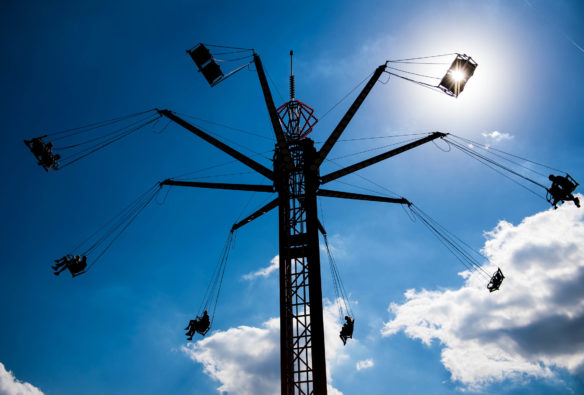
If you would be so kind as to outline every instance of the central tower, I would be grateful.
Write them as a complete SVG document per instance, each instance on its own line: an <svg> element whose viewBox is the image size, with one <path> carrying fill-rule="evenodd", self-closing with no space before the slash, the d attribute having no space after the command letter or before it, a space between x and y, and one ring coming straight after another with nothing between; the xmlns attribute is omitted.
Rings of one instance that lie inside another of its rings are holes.
<svg viewBox="0 0 584 395"><path fill-rule="evenodd" d="M290 91L290 100L277 109L279 120L284 132L291 160L285 163L278 149L274 158L274 183L279 196L279 260L281 351L281 394L326 394L326 372L320 267L317 207L316 195L319 177L318 169L313 166L316 155L313 140L306 138L317 121L313 114L314 110L305 104L295 99L295 84L291 60Z"/></svg>

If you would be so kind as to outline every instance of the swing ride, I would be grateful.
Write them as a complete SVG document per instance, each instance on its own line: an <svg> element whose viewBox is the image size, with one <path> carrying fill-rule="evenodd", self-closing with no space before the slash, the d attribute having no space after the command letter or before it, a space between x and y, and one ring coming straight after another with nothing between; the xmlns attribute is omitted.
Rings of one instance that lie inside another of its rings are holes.
<svg viewBox="0 0 584 395"><path fill-rule="evenodd" d="M409 134L407 139L381 147L385 152L321 176L320 167L337 141L381 76L396 77L453 97L460 95L478 65L472 58L463 54L448 54L386 61L353 90L367 80L365 85L331 134L318 150L308 136L318 121L313 108L296 99L294 76L291 60L290 100L276 109L260 56L251 49L199 44L186 51L211 87L253 64L257 73L276 140L272 169L266 167L206 132L199 124L203 122L216 123L168 110L153 109L109 120L34 138L24 142L46 172L60 170L164 119L168 121L163 130L173 123L199 137L266 178L268 182L261 185L212 182L180 177L170 178L155 184L55 263L55 275L68 269L73 277L86 273L97 263L112 245L150 203L158 197L164 187L188 187L250 191L276 194L275 198L245 218L233 224L196 316L185 329L189 341L197 332L203 336L212 328L228 259L238 229L276 208L279 213L279 258L281 357L281 394L327 394L319 244L318 232L322 234L342 328L339 336L344 344L353 337L355 318L323 225L317 216L317 196L398 204L407 209L412 219L421 222L468 270L486 278L488 292L499 290L505 277L500 268L492 275L486 271L487 258L446 229L416 205L400 196L362 194L321 188L327 183L425 144L440 139L453 148L494 170L554 206L572 200L579 208L579 200L572 195L578 183L565 172L449 133L436 132ZM450 65L442 77L423 74L402 68L421 64ZM225 62L248 62L227 73L223 72L220 65ZM427 59L455 57L451 63L427 62ZM552 186L546 187L544 179L549 170L567 175L549 175ZM406 135L393 135L386 138L406 137ZM186 117L197 122L187 122Z"/></svg>

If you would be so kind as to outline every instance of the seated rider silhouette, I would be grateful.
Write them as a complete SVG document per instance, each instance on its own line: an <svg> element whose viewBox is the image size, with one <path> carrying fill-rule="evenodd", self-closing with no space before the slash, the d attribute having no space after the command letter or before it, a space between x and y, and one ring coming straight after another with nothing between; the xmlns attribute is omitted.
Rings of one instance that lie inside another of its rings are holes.
<svg viewBox="0 0 584 395"><path fill-rule="evenodd" d="M197 316L194 320L190 320L188 326L184 329L187 330L187 336L187 340L192 340L194 334L197 332L204 336L208 330L210 325L210 319L206 309L201 317Z"/></svg>
<svg viewBox="0 0 584 395"><path fill-rule="evenodd" d="M51 268L55 271L54 274L58 276L62 272L68 268L73 277L77 276L84 273L84 270L87 266L87 257L85 256L82 257L78 255L74 257L69 254L59 259L55 260L56 264Z"/></svg>
<svg viewBox="0 0 584 395"><path fill-rule="evenodd" d="M60 155L56 155L52 153L53 144L50 142L46 144L41 137L37 137L30 140L24 140L24 142L35 156L37 160L39 165L41 166L47 171L58 168L58 160L60 159Z"/></svg>
<svg viewBox="0 0 584 395"><path fill-rule="evenodd" d="M83 255L80 260L77 259L70 264L68 268L72 275L72 277L75 277L85 273L85 269L87 268L87 256Z"/></svg>
<svg viewBox="0 0 584 395"><path fill-rule="evenodd" d="M580 207L580 202L578 198L573 196L572 192L575 190L578 184L571 176L567 175L566 177L562 176L557 176L552 174L548 177L552 184L547 190L549 194L548 200L556 210L558 202L573 201L577 207Z"/></svg>
<svg viewBox="0 0 584 395"><path fill-rule="evenodd" d="M504 278L505 278L500 268L498 268L498 270L493 274L487 287L490 292L493 292L499 290Z"/></svg>
<svg viewBox="0 0 584 395"><path fill-rule="evenodd" d="M346 322L344 323L340 333L340 337L342 340L344 345L346 345L346 342L348 338L352 338L352 336L354 328L354 319L353 319L349 316L345 316L345 318Z"/></svg>
<svg viewBox="0 0 584 395"><path fill-rule="evenodd" d="M24 142L31 151L40 162L42 155L45 148L45 144L40 137L36 137L38 138L34 138L31 140L26 140L25 138Z"/></svg>

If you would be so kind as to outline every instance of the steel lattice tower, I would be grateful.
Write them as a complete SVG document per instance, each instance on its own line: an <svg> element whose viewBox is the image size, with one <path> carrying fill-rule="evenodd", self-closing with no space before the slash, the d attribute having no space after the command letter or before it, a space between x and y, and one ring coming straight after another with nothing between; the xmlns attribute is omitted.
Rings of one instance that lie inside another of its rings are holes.
<svg viewBox="0 0 584 395"><path fill-rule="evenodd" d="M258 185L166 180L160 184L167 185L277 193L276 198L249 216L233 225L232 232L277 207L279 211L279 262L281 353L281 393L286 395L299 394L327 395L323 313L318 232L326 233L317 216L317 196L402 204L411 204L404 198L394 198L323 189L322 185L446 135L438 132L341 169L321 176L319 168L381 75L386 71L386 64L379 65L323 145L318 151L314 146L314 142L306 137L316 122L312 108L295 99L294 77L291 72L290 101L276 109L260 58L255 52L253 58L274 133L277 139L272 170L246 156L181 118L170 110L158 110L159 114L173 121L272 181L273 185L263 184ZM233 73L224 76L203 44L188 52L212 87Z"/></svg>

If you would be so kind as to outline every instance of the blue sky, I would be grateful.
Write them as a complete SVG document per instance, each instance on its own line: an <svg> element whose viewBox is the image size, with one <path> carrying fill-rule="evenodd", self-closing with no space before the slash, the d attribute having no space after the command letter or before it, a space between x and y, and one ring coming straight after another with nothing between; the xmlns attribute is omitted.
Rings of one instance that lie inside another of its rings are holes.
<svg viewBox="0 0 584 395"><path fill-rule="evenodd" d="M462 95L456 100L392 77L387 85L377 84L344 135L344 139L435 131L451 132L570 172L578 181L583 179L584 5L579 1L443 1L244 3L125 1L3 2L0 17L2 116L6 123L0 136L3 179L0 301L0 392L13 393L19 379L48 394L159 393L212 394L221 386L234 394L233 381L253 387L258 377L273 378L272 319L278 316L277 273L247 281L243 276L269 266L278 251L275 211L240 230L229 263L213 330L204 341L187 347L182 329L197 310L230 227L238 217L260 206L266 197L251 193L172 188L163 204L151 204L88 274L74 279L52 276L49 265L157 181L231 160L226 155L178 127L146 129L61 171L45 174L22 143L22 139L156 107L164 108L256 132L262 139L219 127L214 132L260 154L273 149L271 128L255 72L246 70L210 89L185 52L199 41L256 48L271 79L276 106L286 99L290 49L294 49L297 97L314 108L320 120L311 137L321 143L339 121L354 95L322 117L334 104L385 60L457 52L470 54L480 65ZM583 279L582 214L569 204L554 213L545 202L455 150L446 153L429 144L358 173L409 199L476 249L484 248L493 263L516 275L495 294L475 294L474 279L457 275L464 269L420 223L413 223L399 206L321 198L322 213L356 317L355 341L343 348L327 342L333 388L345 394L492 392L510 394L545 393L584 393L583 339L571 332L583 313L584 294L574 291L561 306L550 302L569 279ZM329 156L335 158L378 147L380 140L340 141ZM548 344L537 336L541 323L557 314L570 319L551 333L567 342ZM493 316L491 337L463 325L449 327L448 322L464 322ZM380 190L360 177L351 177L334 188L359 192L359 186ZM265 347L251 374L244 362L256 343ZM230 164L202 175L248 172L244 165ZM241 174L216 180L263 183L261 175ZM331 279L325 273L323 287L327 299L333 299ZM366 157L369 153L337 159L344 166ZM242 379L226 368L229 363L249 375ZM415 308L416 301L430 307L426 312ZM333 163L325 163L323 173L336 169ZM496 363L503 349L506 365ZM476 362L483 374L467 368ZM435 312L449 311L447 320Z"/></svg>

